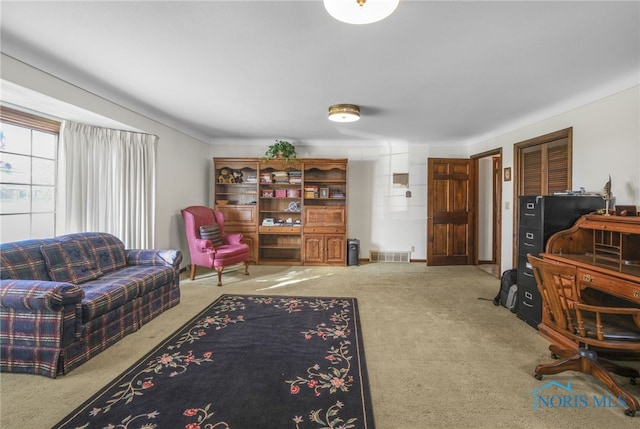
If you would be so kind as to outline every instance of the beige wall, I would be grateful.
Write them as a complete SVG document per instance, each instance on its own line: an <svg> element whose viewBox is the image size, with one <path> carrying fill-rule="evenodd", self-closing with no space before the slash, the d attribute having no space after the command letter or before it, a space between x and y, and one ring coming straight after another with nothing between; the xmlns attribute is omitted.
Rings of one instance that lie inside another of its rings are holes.
<svg viewBox="0 0 640 429"><path fill-rule="evenodd" d="M568 127L573 127L573 188L576 190L583 186L588 191L600 192L610 173L612 180L612 191L618 204L640 205L640 85L549 118L495 137L470 145L469 154L478 153L499 147L503 147L503 167L513 167L513 144ZM513 181L503 183L502 232L502 259L501 266L505 269L513 266L512 260L513 204Z"/></svg>

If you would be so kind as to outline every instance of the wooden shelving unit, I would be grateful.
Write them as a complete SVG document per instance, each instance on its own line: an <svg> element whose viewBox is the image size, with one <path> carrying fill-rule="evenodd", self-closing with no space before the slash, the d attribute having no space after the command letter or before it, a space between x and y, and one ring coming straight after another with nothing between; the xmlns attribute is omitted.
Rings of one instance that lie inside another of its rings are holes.
<svg viewBox="0 0 640 429"><path fill-rule="evenodd" d="M347 186L347 176L346 161L332 160L310 160L304 164L304 217L303 221L304 229L304 260L306 265L342 265L346 264Z"/></svg>
<svg viewBox="0 0 640 429"><path fill-rule="evenodd" d="M248 234L254 262L259 264L316 265L346 265L347 185L347 159L298 159L287 162L280 160L263 161L256 158L214 158L214 167L218 181L215 187L216 208L225 212L226 224L230 219L234 231ZM255 182L237 184L221 183L220 174L225 169L240 169L243 177L255 177ZM220 200L227 200L226 203L219 204Z"/></svg>
<svg viewBox="0 0 640 429"><path fill-rule="evenodd" d="M296 162L271 161L260 163L259 186L259 263L298 265L302 263L301 241L302 229L302 172L300 163Z"/></svg>
<svg viewBox="0 0 640 429"><path fill-rule="evenodd" d="M258 259L257 245L258 239L257 225L258 189L258 160L254 159L234 158L214 158L215 188L215 208L223 212L225 219L225 232L243 233L243 242L249 245L251 249L250 261L256 263Z"/></svg>

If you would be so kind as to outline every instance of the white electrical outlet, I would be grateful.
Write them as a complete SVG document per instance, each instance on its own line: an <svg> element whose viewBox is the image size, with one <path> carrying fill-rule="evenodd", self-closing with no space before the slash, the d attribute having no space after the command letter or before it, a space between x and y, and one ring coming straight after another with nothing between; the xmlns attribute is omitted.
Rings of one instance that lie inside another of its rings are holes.
<svg viewBox="0 0 640 429"><path fill-rule="evenodd" d="M415 246L411 246L411 252L415 252Z"/></svg>
<svg viewBox="0 0 640 429"><path fill-rule="evenodd" d="M505 210L509 210L510 209L510 205L508 201L506 202L505 203Z"/></svg>

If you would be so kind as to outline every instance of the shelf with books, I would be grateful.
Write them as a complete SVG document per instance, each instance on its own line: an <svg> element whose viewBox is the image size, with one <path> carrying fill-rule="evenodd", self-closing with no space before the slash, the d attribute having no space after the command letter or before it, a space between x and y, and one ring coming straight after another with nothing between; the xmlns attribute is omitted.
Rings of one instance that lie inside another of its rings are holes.
<svg viewBox="0 0 640 429"><path fill-rule="evenodd" d="M280 263L301 264L302 206L302 170L296 165L266 163L260 166L259 179L259 209L258 213L259 223L259 258L262 263Z"/></svg>

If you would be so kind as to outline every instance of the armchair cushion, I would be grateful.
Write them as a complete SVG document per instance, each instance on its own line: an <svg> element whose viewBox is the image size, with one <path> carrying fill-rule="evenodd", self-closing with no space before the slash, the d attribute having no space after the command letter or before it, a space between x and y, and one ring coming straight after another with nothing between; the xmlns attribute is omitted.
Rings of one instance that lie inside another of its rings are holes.
<svg viewBox="0 0 640 429"><path fill-rule="evenodd" d="M223 244L222 235L221 236L219 225L215 224L210 225L203 225L199 227L200 238L206 240L210 240L214 246L220 246Z"/></svg>
<svg viewBox="0 0 640 429"><path fill-rule="evenodd" d="M48 270L50 277L53 281L80 284L100 277L103 273L96 266L94 258L87 250L83 243L78 241L67 241L42 245L40 249Z"/></svg>

